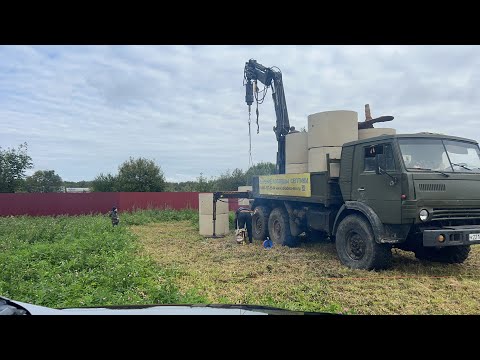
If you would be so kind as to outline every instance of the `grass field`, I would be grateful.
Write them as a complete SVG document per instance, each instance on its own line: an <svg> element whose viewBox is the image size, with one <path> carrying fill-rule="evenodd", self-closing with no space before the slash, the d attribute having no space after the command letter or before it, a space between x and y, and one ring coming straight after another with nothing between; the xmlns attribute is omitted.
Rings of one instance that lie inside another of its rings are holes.
<svg viewBox="0 0 480 360"><path fill-rule="evenodd" d="M480 314L480 247L473 247L470 258L462 265L448 265L428 262L420 263L411 253L394 250L394 264L391 270L376 272L353 270L343 267L338 261L333 243L310 243L294 249L276 247L266 251L258 241L252 246L237 245L232 236L221 239L205 239L200 237L188 221L177 223L153 224L131 228L143 245L143 253L153 258L160 266L173 267L179 275L176 284L182 292L192 288L210 303L234 303L268 305L299 311L323 311L356 314Z"/></svg>
<svg viewBox="0 0 480 360"><path fill-rule="evenodd" d="M203 300L190 293L181 294L175 284L176 273L171 269L157 266L152 260L138 255L138 240L128 228L127 223L147 223L153 221L175 221L196 216L194 212L155 212L141 212L133 214L122 214L122 225L112 229L109 217L103 216L58 217L20 217L0 218L0 294L16 300L52 307L63 307L162 303L197 302Z"/></svg>
<svg viewBox="0 0 480 360"><path fill-rule="evenodd" d="M53 307L165 303L225 303L265 305L300 311L323 311L352 314L480 314L480 247L473 247L469 259L463 264L449 265L418 261L411 253L394 250L394 263L392 269L380 272L373 272L347 269L340 264L332 243L306 243L295 249L275 247L266 251L258 241L250 246L236 245L232 235L219 239L206 239L198 234L198 215L191 211L144 211L131 214L121 214L121 226L113 230L107 217L97 216L42 218L0 218L0 294L18 300Z"/></svg>

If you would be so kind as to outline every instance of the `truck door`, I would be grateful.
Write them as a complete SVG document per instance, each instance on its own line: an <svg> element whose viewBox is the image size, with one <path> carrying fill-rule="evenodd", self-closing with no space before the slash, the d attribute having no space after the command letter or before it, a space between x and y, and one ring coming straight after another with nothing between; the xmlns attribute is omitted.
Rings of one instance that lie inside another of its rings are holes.
<svg viewBox="0 0 480 360"><path fill-rule="evenodd" d="M371 144L357 145L354 158L354 170L352 182L352 199L363 202L371 207L381 219L383 223L397 224L401 222L401 168L394 154L394 149L391 143L369 143ZM375 154L384 154L386 159L386 172L397 179L396 183L393 182L391 177L385 174L376 174L375 169Z"/></svg>

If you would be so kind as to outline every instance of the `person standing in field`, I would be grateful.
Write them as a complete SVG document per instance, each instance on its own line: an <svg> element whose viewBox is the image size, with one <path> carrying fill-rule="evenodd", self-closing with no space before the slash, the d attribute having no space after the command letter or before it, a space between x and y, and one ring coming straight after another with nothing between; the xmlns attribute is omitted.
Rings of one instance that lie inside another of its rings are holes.
<svg viewBox="0 0 480 360"><path fill-rule="evenodd" d="M109 215L111 219L112 223L112 226L115 226L119 224L119 218L118 211L116 207L112 207L112 210L111 210Z"/></svg>

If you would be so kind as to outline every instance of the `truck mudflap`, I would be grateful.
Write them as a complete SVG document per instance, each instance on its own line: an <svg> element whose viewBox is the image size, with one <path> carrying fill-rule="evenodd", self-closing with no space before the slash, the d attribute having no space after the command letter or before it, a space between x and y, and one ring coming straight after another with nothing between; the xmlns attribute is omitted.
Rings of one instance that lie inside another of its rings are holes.
<svg viewBox="0 0 480 360"><path fill-rule="evenodd" d="M423 246L428 247L443 247L450 246L469 245L480 244L480 225L464 225L460 226L450 226L438 229L429 229L423 230Z"/></svg>

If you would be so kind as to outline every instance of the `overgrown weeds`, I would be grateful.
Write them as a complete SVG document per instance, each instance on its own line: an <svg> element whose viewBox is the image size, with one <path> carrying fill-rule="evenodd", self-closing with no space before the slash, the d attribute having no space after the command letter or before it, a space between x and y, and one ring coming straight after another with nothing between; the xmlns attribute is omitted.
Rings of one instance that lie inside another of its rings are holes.
<svg viewBox="0 0 480 360"><path fill-rule="evenodd" d="M0 218L0 294L13 299L45 306L58 307L140 304L166 304L199 301L191 291L187 297L179 292L174 280L176 275L175 268L160 267L147 257L138 256L138 242L125 224L132 220L148 222L148 216L144 214L124 214L124 224L113 228L108 217L101 216L57 217L20 217ZM172 215L167 212L164 217L185 217L185 214ZM162 215L158 215L150 221L162 220Z"/></svg>

